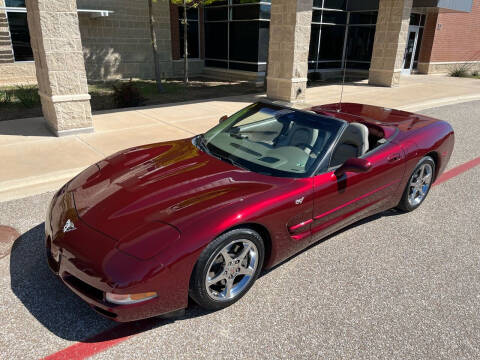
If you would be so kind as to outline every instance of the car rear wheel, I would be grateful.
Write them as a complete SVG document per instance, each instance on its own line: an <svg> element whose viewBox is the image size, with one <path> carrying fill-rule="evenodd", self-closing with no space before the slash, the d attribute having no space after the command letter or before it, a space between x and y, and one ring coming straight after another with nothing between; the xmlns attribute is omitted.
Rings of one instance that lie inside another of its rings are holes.
<svg viewBox="0 0 480 360"><path fill-rule="evenodd" d="M193 272L190 284L190 295L193 300L202 307L209 310L216 310L227 307L240 299L251 287L257 278L263 266L264 254L264 244L260 235L253 230L244 228L232 230L222 235L210 243L202 253L199 258Z"/></svg>
<svg viewBox="0 0 480 360"><path fill-rule="evenodd" d="M399 209L408 212L413 211L421 205L427 196L433 182L435 171L435 162L429 155L420 160L409 179L400 202L397 207Z"/></svg>

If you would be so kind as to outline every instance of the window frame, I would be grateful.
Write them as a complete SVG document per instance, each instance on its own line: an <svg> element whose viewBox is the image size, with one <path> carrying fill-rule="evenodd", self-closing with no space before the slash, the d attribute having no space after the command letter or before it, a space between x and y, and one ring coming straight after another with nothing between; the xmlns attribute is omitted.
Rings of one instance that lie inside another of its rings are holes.
<svg viewBox="0 0 480 360"><path fill-rule="evenodd" d="M236 4L231 0L226 0L227 3L219 5L215 3L204 7L203 21L204 27L209 23L227 23L227 55L226 59L221 59L213 57L208 57L205 50L205 56L204 58L206 62L208 61L226 63L225 69L230 70L238 70L231 67L231 64L235 64L256 65L257 67L262 66L267 67L268 61L250 61L232 60L230 54L230 24L234 22L261 22L270 23L270 18L266 19L260 17L249 19L233 19L233 9L244 6L259 5L259 14L262 5L271 7L271 2L263 1L254 1L240 4ZM214 9L217 8L227 8L227 15L226 19L220 20L207 20L207 14L208 9ZM205 39L205 48L206 48L207 39Z"/></svg>

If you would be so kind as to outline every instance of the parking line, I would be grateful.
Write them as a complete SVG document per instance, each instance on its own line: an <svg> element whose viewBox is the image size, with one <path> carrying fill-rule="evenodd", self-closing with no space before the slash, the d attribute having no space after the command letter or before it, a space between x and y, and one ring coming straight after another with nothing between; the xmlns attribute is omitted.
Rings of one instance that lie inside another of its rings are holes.
<svg viewBox="0 0 480 360"><path fill-rule="evenodd" d="M444 173L435 181L434 186L439 185L451 179L452 178L457 176L479 165L480 165L480 157L478 157L474 159L458 166Z"/></svg>
<svg viewBox="0 0 480 360"><path fill-rule="evenodd" d="M75 344L63 349L44 358L41 360L81 360L99 353L127 340L138 333L146 331L154 327L161 320L154 318L135 323L126 323L117 325L81 342ZM479 165L480 165L480 157L479 157L460 165L442 174L436 181L433 186L439 185Z"/></svg>
<svg viewBox="0 0 480 360"><path fill-rule="evenodd" d="M153 328L161 322L162 320L158 318L152 318L132 323L126 323L118 324L104 331L82 341L65 348L42 359L44 360L80 360L92 356L127 340L134 335L148 330Z"/></svg>

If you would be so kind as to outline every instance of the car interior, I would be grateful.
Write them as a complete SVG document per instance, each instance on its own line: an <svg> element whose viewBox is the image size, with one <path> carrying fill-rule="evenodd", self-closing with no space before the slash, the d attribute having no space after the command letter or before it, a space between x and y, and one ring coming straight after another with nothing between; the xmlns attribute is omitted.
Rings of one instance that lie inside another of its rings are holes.
<svg viewBox="0 0 480 360"><path fill-rule="evenodd" d="M216 135L214 145L227 153L262 166L278 170L296 173L305 173L319 156L323 156L329 144L335 139L337 132L330 131L326 128L315 124L321 124L316 115L311 119L303 121L298 112L288 109L271 114L256 115L251 118L244 119L235 124L226 131ZM366 125L358 122L353 122L348 124L333 152L330 163L330 168L341 165L348 159L362 156L382 144L385 140L381 129L370 124Z"/></svg>

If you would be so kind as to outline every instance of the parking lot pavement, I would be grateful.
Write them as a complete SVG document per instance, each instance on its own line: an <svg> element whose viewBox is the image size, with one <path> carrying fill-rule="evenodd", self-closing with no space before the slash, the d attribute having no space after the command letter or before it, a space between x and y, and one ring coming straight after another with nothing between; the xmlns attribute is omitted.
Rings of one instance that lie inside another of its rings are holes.
<svg viewBox="0 0 480 360"><path fill-rule="evenodd" d="M0 359L36 359L55 353L54 358L75 358L91 355L99 359L142 358L302 358L389 358L474 359L480 357L480 210L480 165L433 188L424 204L417 211L407 214L388 211L364 220L310 248L262 276L246 296L232 307L216 312L204 312L193 305L181 319L173 320L153 319L132 324L118 325L102 318L63 286L49 271L45 262L43 243L43 218L51 193L0 204L0 224L14 226L23 235L15 242L10 255L0 260L0 325L2 332L0 339ZM480 101L422 111L423 113L450 121L456 131L456 147L449 166L449 170L480 156Z"/></svg>

